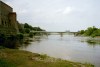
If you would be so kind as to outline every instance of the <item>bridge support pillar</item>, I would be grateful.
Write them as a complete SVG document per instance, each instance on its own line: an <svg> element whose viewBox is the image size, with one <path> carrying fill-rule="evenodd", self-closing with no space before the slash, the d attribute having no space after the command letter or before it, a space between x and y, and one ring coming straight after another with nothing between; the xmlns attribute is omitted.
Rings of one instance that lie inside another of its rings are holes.
<svg viewBox="0 0 100 67"><path fill-rule="evenodd" d="M59 33L61 37L63 37L63 33Z"/></svg>

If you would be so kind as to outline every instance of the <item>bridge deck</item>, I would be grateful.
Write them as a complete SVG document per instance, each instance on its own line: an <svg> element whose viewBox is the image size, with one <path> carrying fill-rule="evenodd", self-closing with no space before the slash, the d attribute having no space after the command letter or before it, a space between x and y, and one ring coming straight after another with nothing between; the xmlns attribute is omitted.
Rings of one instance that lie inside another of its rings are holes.
<svg viewBox="0 0 100 67"><path fill-rule="evenodd" d="M76 32L55 32L43 31L32 31L30 32L42 33L78 33Z"/></svg>

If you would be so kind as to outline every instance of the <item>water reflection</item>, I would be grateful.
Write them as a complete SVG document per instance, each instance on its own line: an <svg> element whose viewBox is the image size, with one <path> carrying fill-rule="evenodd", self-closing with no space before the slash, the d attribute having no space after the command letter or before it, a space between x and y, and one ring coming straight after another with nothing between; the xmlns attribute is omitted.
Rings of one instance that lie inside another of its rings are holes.
<svg viewBox="0 0 100 67"><path fill-rule="evenodd" d="M99 45L96 43L89 43L86 41L92 38L84 37L74 37L74 35L63 35L63 37L62 37L59 35L51 35L47 37L37 37L36 36L35 41L33 37L33 42L32 42L28 45L24 47L20 47L21 50L25 50L33 52L42 54L46 54L53 57L65 59L79 62L83 62L87 63L86 62L94 64L98 67L100 67L100 59L99 61L100 57L100 53L99 55L100 51L100 45ZM94 39L99 41L100 39Z"/></svg>
<svg viewBox="0 0 100 67"><path fill-rule="evenodd" d="M100 38L96 38L84 37L80 37L83 39L80 39L80 42L84 43L88 43L86 44L92 47L99 46L100 46Z"/></svg>
<svg viewBox="0 0 100 67"><path fill-rule="evenodd" d="M24 39L23 44L22 43L21 48L27 48L30 44L35 42L40 43L41 41L42 36L34 36L33 38L29 38L29 37Z"/></svg>
<svg viewBox="0 0 100 67"><path fill-rule="evenodd" d="M36 40L39 44L41 41L41 36L35 36L34 39L35 42Z"/></svg>
<svg viewBox="0 0 100 67"><path fill-rule="evenodd" d="M96 46L100 46L100 38L88 38L85 42L90 46L95 47Z"/></svg>

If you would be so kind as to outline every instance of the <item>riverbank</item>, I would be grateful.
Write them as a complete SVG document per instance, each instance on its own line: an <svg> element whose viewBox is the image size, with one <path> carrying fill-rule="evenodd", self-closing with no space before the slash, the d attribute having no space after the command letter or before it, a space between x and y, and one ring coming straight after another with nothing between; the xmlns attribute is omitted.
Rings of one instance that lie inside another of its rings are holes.
<svg viewBox="0 0 100 67"><path fill-rule="evenodd" d="M14 49L0 49L0 67L95 67L93 65L89 64L84 64L76 62L72 62L65 60L57 59L50 57L46 55L42 55L35 53L33 53L26 51Z"/></svg>

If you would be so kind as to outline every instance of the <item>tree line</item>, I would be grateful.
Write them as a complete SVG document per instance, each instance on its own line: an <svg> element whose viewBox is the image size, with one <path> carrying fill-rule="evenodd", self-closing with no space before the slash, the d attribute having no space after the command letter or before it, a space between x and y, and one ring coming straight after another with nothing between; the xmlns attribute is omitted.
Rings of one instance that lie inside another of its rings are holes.
<svg viewBox="0 0 100 67"><path fill-rule="evenodd" d="M32 38L34 36L39 35L40 37L41 33L35 33L30 31L46 31L44 30L39 27L33 27L30 25L26 23L24 24L20 24L18 25L19 31L20 32L15 35L11 34L9 35L5 34L1 34L0 32L0 47L3 46L3 47L12 48L16 48L20 46L20 44L15 44L18 43L23 43L24 39L27 37L31 37ZM42 33L42 35L43 35L43 34Z"/></svg>
<svg viewBox="0 0 100 67"><path fill-rule="evenodd" d="M33 27L27 23L24 24L21 24L21 29L19 29L20 33L30 33L32 31L46 31L44 30L39 27ZM23 27L22 28L22 26L23 26Z"/></svg>
<svg viewBox="0 0 100 67"><path fill-rule="evenodd" d="M85 30L83 30L77 31L79 32L75 35L85 36L89 36L93 37L100 36L100 28L96 28L94 25L93 27L89 27Z"/></svg>

